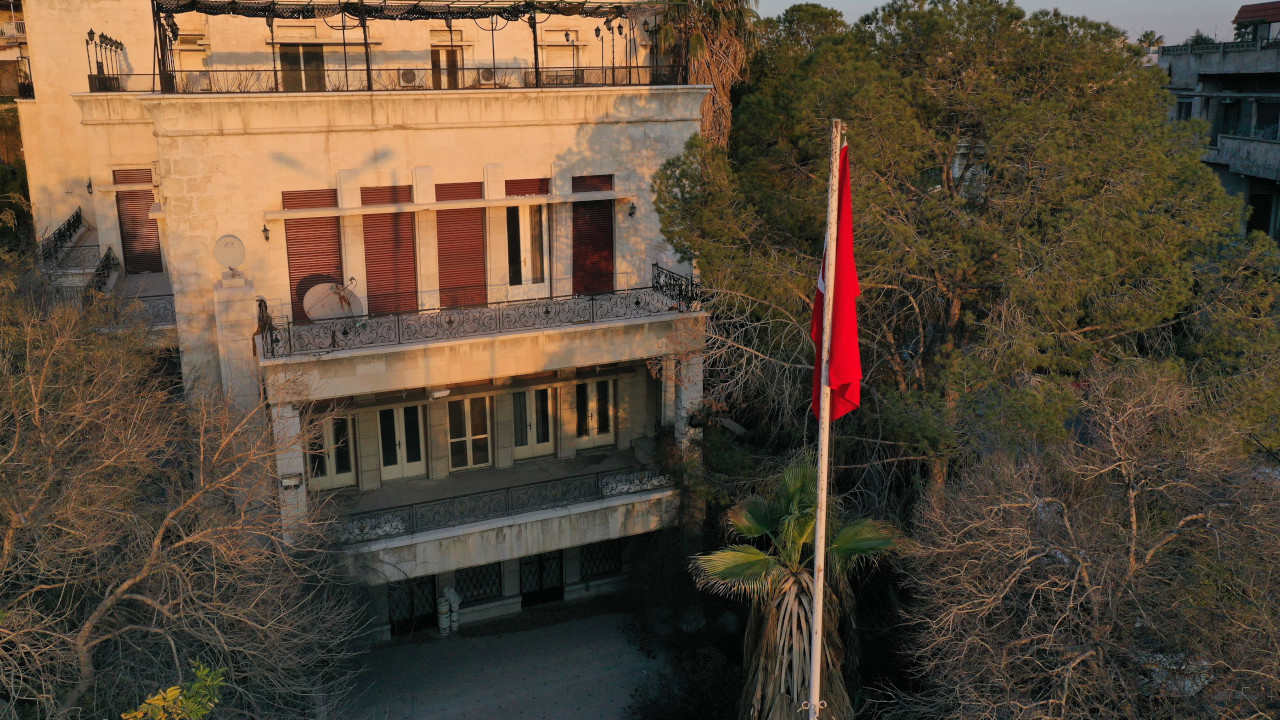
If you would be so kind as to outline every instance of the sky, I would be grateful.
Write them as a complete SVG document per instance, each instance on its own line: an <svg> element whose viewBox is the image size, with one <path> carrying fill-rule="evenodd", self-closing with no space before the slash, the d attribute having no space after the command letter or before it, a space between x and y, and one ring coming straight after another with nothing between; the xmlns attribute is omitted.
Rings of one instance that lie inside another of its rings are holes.
<svg viewBox="0 0 1280 720"><path fill-rule="evenodd" d="M1233 32L1231 21L1240 5L1246 3L1229 0L1057 0L1017 0L1026 11L1057 8L1068 15L1082 15L1091 19L1109 22L1127 31L1132 39L1144 30L1152 29L1165 38L1167 44L1177 44L1199 29L1212 36L1216 27L1218 40L1230 40ZM882 4L884 0L811 0L820 4L841 10L848 21L854 21L870 10ZM759 0L759 11L762 16L775 16L797 0Z"/></svg>

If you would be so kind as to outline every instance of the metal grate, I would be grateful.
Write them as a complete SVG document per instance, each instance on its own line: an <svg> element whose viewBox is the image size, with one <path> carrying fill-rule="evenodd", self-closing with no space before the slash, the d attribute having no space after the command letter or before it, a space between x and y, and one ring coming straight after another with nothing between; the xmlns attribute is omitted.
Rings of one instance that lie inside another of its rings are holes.
<svg viewBox="0 0 1280 720"><path fill-rule="evenodd" d="M407 634L434 626L436 622L436 597L434 576L426 576L388 584L388 611L390 628L392 636Z"/></svg>
<svg viewBox="0 0 1280 720"><path fill-rule="evenodd" d="M581 577L587 580L600 578L618 574L622 571L623 559L623 539L613 539L582 546L581 553Z"/></svg>
<svg viewBox="0 0 1280 720"><path fill-rule="evenodd" d="M455 575L455 588L461 597L463 605L471 604L502 597L502 578L501 563L493 563L487 565L465 568L457 571Z"/></svg>

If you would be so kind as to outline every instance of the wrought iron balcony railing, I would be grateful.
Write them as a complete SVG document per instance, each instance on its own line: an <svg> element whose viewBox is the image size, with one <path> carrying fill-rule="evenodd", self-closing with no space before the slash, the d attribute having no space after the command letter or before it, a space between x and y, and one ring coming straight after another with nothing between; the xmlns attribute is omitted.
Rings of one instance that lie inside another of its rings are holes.
<svg viewBox="0 0 1280 720"><path fill-rule="evenodd" d="M699 287L693 279L654 265L651 287L619 290L604 294L564 296L493 303L466 307L441 308L383 315L370 315L297 323L281 318L259 317L264 359L273 359L346 350L429 342L441 340L484 336L529 330L540 330L620 320L644 318L698 310Z"/></svg>
<svg viewBox="0 0 1280 720"><path fill-rule="evenodd" d="M57 266L70 248L70 242L84 225L82 209L78 208L57 228L41 240L39 249L42 266L48 268ZM90 265L91 268L98 262L96 257Z"/></svg>
<svg viewBox="0 0 1280 720"><path fill-rule="evenodd" d="M289 71L267 68L216 69L193 71L169 71L156 74L90 74L88 78L90 92L156 92L168 94L314 92L367 91L371 86L374 91L407 91L530 88L677 85L683 81L683 70L677 66L634 65L630 66L557 67L499 67L437 68L425 67L375 68L367 72L362 68Z"/></svg>
<svg viewBox="0 0 1280 720"><path fill-rule="evenodd" d="M341 544L349 544L403 536L425 531L449 527L606 498L622 496L674 486L674 478L656 468L634 468L623 470L576 476L509 488L487 491L387 509L344 516L336 522L336 537Z"/></svg>

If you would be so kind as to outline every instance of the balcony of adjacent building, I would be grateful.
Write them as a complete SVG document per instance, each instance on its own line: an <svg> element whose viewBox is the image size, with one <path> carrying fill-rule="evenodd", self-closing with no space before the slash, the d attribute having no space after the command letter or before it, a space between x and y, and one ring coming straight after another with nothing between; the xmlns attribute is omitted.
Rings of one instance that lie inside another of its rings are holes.
<svg viewBox="0 0 1280 720"><path fill-rule="evenodd" d="M665 3L547 3L532 14L527 3L455 1L429 4L405 1L376 3L337 2L320 7L310 2L283 0L266 4L214 0L165 0L154 5L156 71L140 74L129 50L118 39L88 33L90 93L154 93L162 95L486 90L667 86L684 84L684 69L669 62L654 48ZM236 33L226 33L226 23L245 22L247 18L266 19L265 27L255 22ZM260 33L268 51L243 37L247 33ZM424 23L412 26L404 20L439 21L422 30Z"/></svg>
<svg viewBox="0 0 1280 720"><path fill-rule="evenodd" d="M172 332L176 322L173 293L166 273L127 274L112 248L99 246L97 229L87 222L81 209L77 209L57 227L42 238L38 244L40 270L49 282L49 296L59 304L79 306L94 302L101 296L113 296L124 301L123 306L130 318L144 323L155 332Z"/></svg>

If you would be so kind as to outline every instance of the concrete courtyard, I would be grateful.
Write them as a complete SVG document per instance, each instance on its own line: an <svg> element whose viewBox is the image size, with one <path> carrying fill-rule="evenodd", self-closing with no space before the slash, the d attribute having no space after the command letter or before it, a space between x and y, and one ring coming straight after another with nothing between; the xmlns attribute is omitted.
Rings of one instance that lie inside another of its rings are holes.
<svg viewBox="0 0 1280 720"><path fill-rule="evenodd" d="M537 608L518 617L463 627L457 636L409 643L375 650L366 657L366 669L358 680L364 695L355 701L360 720L479 720L490 718L521 720L591 718L595 720L622 720L634 689L652 680L663 668L663 662L638 648L626 628L632 619L629 614L594 611L590 604Z"/></svg>

